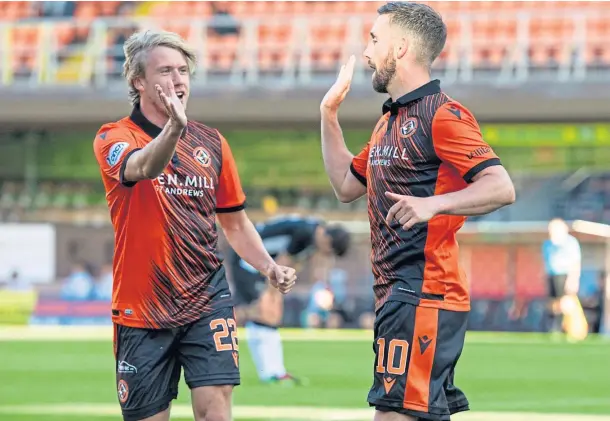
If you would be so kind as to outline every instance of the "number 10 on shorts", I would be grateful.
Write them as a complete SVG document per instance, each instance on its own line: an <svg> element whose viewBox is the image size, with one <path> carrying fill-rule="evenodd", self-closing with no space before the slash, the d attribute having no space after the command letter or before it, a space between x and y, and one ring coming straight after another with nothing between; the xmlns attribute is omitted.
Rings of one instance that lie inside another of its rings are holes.
<svg viewBox="0 0 610 421"><path fill-rule="evenodd" d="M378 348L376 372L382 374L386 373L397 376L404 375L406 372L409 344L406 340L396 339L392 339L386 344L386 338L378 338L377 343ZM387 352L387 364L386 362L386 350Z"/></svg>

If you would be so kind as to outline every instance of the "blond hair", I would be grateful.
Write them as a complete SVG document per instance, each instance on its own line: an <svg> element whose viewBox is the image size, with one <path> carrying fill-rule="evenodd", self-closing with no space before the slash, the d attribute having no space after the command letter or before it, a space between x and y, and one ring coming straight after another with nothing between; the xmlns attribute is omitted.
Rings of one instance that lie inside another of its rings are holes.
<svg viewBox="0 0 610 421"><path fill-rule="evenodd" d="M125 43L123 48L125 57L125 62L123 65L123 75L127 81L129 86L129 98L132 105L139 103L140 99L140 93L135 87L134 83L136 79L145 75L146 59L147 53L157 47L161 46L171 48L181 52L186 59L190 74L194 73L197 60L195 51L176 33L160 30L147 30L133 33Z"/></svg>

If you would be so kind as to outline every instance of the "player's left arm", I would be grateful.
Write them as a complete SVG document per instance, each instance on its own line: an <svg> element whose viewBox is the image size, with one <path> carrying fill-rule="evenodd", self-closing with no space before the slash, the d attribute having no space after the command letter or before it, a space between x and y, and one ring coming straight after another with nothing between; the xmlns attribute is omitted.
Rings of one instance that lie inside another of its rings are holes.
<svg viewBox="0 0 610 421"><path fill-rule="evenodd" d="M285 279L276 279L287 273L280 269L278 265L268 253L260 236L254 225L248 217L245 211L245 195L243 191L235 162L230 148L226 140L219 134L222 144L222 165L216 193L216 207L217 217L229 244L241 258L261 273L280 281L280 291L285 292L283 283Z"/></svg>
<svg viewBox="0 0 610 421"><path fill-rule="evenodd" d="M484 215L515 202L515 190L511 178L490 146L484 141L478 124L470 111L458 103L448 103L440 107L437 111L432 124L432 136L435 150L438 157L444 162L454 167L469 185L460 191L435 196L436 208L436 214L444 214L466 216Z"/></svg>

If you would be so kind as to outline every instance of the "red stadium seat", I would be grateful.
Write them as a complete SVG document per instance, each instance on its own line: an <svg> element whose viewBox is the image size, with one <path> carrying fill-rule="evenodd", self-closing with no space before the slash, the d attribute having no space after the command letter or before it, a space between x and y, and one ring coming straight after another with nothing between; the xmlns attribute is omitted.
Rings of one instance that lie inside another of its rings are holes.
<svg viewBox="0 0 610 421"><path fill-rule="evenodd" d="M575 49L585 40L583 54L587 64L597 66L610 66L610 18L610 2L544 1L525 2L509 1L428 1L429 5L443 15L448 28L447 44L437 63L438 68L456 63L462 58L461 54L469 54L474 67L499 68L517 44L519 29L524 22L530 41L528 52L531 66L538 67L559 66L570 63ZM386 2L346 1L323 2L317 1L273 2L263 1L225 1L215 3L218 9L226 11L239 22L246 19L259 18L264 25L258 32L258 59L263 70L282 67L290 56L292 38L291 29L297 27L292 19L299 16L311 16L309 33L303 35L307 38L294 41L297 48L309 42L313 68L322 70L335 69L346 54L363 50L368 41L370 29L376 17L375 10ZM73 22L56 24L54 32L60 48L71 43L84 43L88 40L90 23L97 17L117 14L121 9L121 15L126 16L120 2L76 2ZM168 22L168 16L174 16L178 19L209 18L213 12L213 5L209 2L174 1L153 3L134 10L147 11L155 19L184 36L195 35L190 33L191 20L184 23ZM227 68L236 58L238 36L210 37L211 50L208 54L212 62L217 61L220 67ZM0 13L4 21L14 21L39 15L40 11L34 3L21 1L0 2ZM349 17L359 17L363 19L361 43L350 38ZM586 35L582 39L574 18L582 10L591 14L583 23ZM32 43L19 34L15 42L15 50ZM531 16L531 21L521 21L518 12ZM21 66L32 61L21 57ZM460 13L474 13L465 20ZM355 48L347 47L350 41L356 42ZM275 28L275 21L284 29Z"/></svg>

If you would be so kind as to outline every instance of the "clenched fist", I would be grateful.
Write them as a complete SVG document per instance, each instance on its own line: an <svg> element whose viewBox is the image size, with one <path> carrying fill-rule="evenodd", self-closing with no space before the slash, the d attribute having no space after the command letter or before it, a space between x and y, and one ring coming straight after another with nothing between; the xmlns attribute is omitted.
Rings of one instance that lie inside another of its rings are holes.
<svg viewBox="0 0 610 421"><path fill-rule="evenodd" d="M296 282L296 273L295 269L288 267L275 264L269 267L265 274L271 285L283 294L288 293L294 286Z"/></svg>

